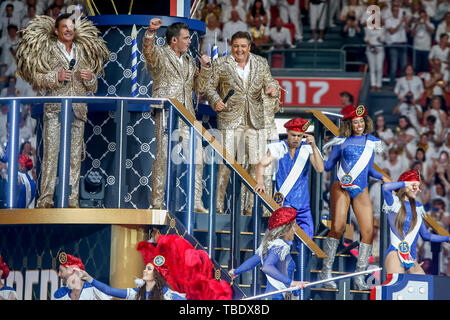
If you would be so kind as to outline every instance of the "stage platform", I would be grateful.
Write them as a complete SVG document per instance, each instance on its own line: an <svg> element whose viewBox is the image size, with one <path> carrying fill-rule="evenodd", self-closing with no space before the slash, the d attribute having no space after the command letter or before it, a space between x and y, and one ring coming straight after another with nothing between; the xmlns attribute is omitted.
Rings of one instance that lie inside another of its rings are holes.
<svg viewBox="0 0 450 320"><path fill-rule="evenodd" d="M59 208L43 209L39 209L6 209L0 210L0 225L44 224L99 224L122 225L167 225L167 210L127 209L85 208Z"/></svg>

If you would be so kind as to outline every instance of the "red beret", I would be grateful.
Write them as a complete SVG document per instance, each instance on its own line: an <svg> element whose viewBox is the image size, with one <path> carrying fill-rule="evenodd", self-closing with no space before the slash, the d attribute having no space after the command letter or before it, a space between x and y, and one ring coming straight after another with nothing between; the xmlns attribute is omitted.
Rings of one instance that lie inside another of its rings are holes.
<svg viewBox="0 0 450 320"><path fill-rule="evenodd" d="M27 155L21 154L19 156L19 164L20 164L26 167L27 170L31 170L33 167L33 162Z"/></svg>
<svg viewBox="0 0 450 320"><path fill-rule="evenodd" d="M367 110L363 105L359 105L358 107L352 105L348 105L341 110L341 114L343 115L343 120L348 119L353 119L358 117L362 117L367 115Z"/></svg>
<svg viewBox="0 0 450 320"><path fill-rule="evenodd" d="M269 217L268 229L271 230L280 226L288 224L295 220L297 214L297 210L291 207L281 207L273 212L270 218Z"/></svg>
<svg viewBox="0 0 450 320"><path fill-rule="evenodd" d="M402 181L415 181L420 182L420 178L418 172L414 170L409 170L404 172L400 175L400 176L398 180L399 182Z"/></svg>
<svg viewBox="0 0 450 320"><path fill-rule="evenodd" d="M311 123L310 121L302 118L294 118L285 123L284 126L287 130L291 130L301 132L306 132Z"/></svg>
<svg viewBox="0 0 450 320"><path fill-rule="evenodd" d="M3 261L2 257L0 255L0 270L4 271L3 272L2 277L1 275L1 279L6 279L8 276L10 271L7 264Z"/></svg>
<svg viewBox="0 0 450 320"><path fill-rule="evenodd" d="M75 267L82 270L85 270L84 266L81 259L73 256L69 254L62 252L59 256L59 261L62 266L71 268Z"/></svg>

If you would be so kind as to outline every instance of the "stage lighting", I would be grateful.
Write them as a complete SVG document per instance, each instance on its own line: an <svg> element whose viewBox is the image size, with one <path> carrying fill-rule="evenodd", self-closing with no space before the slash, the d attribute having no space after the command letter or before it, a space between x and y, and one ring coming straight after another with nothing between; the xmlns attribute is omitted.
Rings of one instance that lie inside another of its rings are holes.
<svg viewBox="0 0 450 320"><path fill-rule="evenodd" d="M89 172L87 176L81 179L80 184L80 208L99 208L103 207L105 194L104 190L105 188L105 180L100 172L94 170Z"/></svg>

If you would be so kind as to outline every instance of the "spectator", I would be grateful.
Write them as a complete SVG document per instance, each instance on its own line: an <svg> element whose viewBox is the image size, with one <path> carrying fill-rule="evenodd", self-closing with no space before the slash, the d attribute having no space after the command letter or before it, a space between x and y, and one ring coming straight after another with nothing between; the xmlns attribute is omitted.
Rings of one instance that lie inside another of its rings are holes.
<svg viewBox="0 0 450 320"><path fill-rule="evenodd" d="M221 10L220 6L218 6L215 0L211 1L208 1L202 9L201 12L201 20L204 21L205 21L207 16L212 13L212 14L216 15L217 20L220 21L221 14Z"/></svg>
<svg viewBox="0 0 450 320"><path fill-rule="evenodd" d="M343 6L339 15L339 20L343 22L347 21L347 17L349 14L355 17L357 21L360 21L363 16L364 12L364 7L359 4L359 0L347 0L347 4Z"/></svg>
<svg viewBox="0 0 450 320"><path fill-rule="evenodd" d="M385 26L387 30L386 37L386 43L389 48L388 50L390 58L390 83L393 87L394 84L398 67L399 65L401 70L403 70L407 63L407 49L406 45L407 43L408 19L406 14L400 15L400 8L398 3L393 3L391 11L392 15L386 19Z"/></svg>
<svg viewBox="0 0 450 320"><path fill-rule="evenodd" d="M231 13L231 20L225 23L223 27L222 33L222 37L228 41L228 44L231 44L231 38L233 34L239 31L247 31L248 27L246 23L242 21L239 20L239 15L237 11L233 10Z"/></svg>
<svg viewBox="0 0 450 320"><path fill-rule="evenodd" d="M23 11L24 17L27 13L28 9L30 6L34 6L36 10L36 15L40 15L44 14L45 10L44 9L47 5L41 0L27 0L26 2L26 6L24 9L24 13Z"/></svg>
<svg viewBox="0 0 450 320"><path fill-rule="evenodd" d="M438 152L439 153L443 151L447 152L447 154L450 154L450 130L448 129L446 129L446 137L445 141L439 149Z"/></svg>
<svg viewBox="0 0 450 320"><path fill-rule="evenodd" d="M335 20L335 18L339 18L339 12L340 0L336 0L338 1L329 1L329 10L328 15L329 19L328 26L331 28L336 27Z"/></svg>
<svg viewBox="0 0 450 320"><path fill-rule="evenodd" d="M450 12L447 12L443 21L440 23L439 24L437 28L436 33L434 40L438 43L439 43L442 34L445 34L449 36L450 38Z"/></svg>
<svg viewBox="0 0 450 320"><path fill-rule="evenodd" d="M444 20L447 13L448 12L450 12L450 1L446 0L438 0L438 3L435 15L434 15L433 19L438 22ZM437 35L438 37L440 36L438 35Z"/></svg>
<svg viewBox="0 0 450 320"><path fill-rule="evenodd" d="M427 14L425 10L420 10L420 18L412 18L412 24L411 35L413 38L413 44L415 55L415 60L416 72L424 72L429 70L428 58L431 48L432 38L435 28Z"/></svg>
<svg viewBox="0 0 450 320"><path fill-rule="evenodd" d="M405 76L398 78L395 86L394 91L398 98L398 99L402 100L408 92L413 92L413 99L411 103L416 104L420 103L420 99L421 99L424 91L423 84L421 77L415 76L413 66L411 65L407 65L404 70Z"/></svg>
<svg viewBox="0 0 450 320"><path fill-rule="evenodd" d="M231 0L231 3L225 6L222 6L221 17L220 23L221 21L222 25L231 20L231 12L234 10L238 12L239 18L242 21L246 21L246 12L241 3L239 0Z"/></svg>
<svg viewBox="0 0 450 320"><path fill-rule="evenodd" d="M406 116L417 131L420 132L421 128L419 123L423 120L423 115L421 106L415 102L413 94L410 90L405 96L401 98L399 102L394 108L392 112L394 114L399 114L403 116Z"/></svg>
<svg viewBox="0 0 450 320"><path fill-rule="evenodd" d="M345 25L341 28L341 33L343 40L343 45L360 45L364 43L363 38L363 33L358 21L353 15L349 14L346 21ZM363 56L364 49L361 47L354 47L350 46L345 48L346 56L347 61L358 62L364 61ZM359 71L359 64L352 64L347 66L347 71Z"/></svg>
<svg viewBox="0 0 450 320"><path fill-rule="evenodd" d="M36 15L36 8L34 5L30 5L27 10L27 14L22 20L21 24L21 28L26 28L28 25L29 21L31 21Z"/></svg>
<svg viewBox="0 0 450 320"><path fill-rule="evenodd" d="M436 124L437 118L433 115L429 115L426 117L424 117L425 121L425 126L422 130L423 133L427 133L429 141L433 142L433 144L438 145L440 144L441 132L437 131L436 128Z"/></svg>
<svg viewBox="0 0 450 320"><path fill-rule="evenodd" d="M426 92L426 105L429 105L433 97L439 97L441 100L441 105L445 111L446 98L445 100L446 89L449 79L449 73L447 69L443 70L442 69L440 60L435 57L432 61L430 72L423 72L420 76L424 81L424 85Z"/></svg>
<svg viewBox="0 0 450 320"><path fill-rule="evenodd" d="M300 0L275 0L276 5L279 10L279 15L285 23L293 23L295 30L294 40L297 42L301 42L303 38L303 27L300 15L300 3L299 5ZM306 3L305 8L306 10Z"/></svg>
<svg viewBox="0 0 450 320"><path fill-rule="evenodd" d="M8 137L7 126L8 121L9 105L0 105L1 110L0 115L0 152L5 148Z"/></svg>
<svg viewBox="0 0 450 320"><path fill-rule="evenodd" d="M317 42L322 43L324 39L324 35L326 19L326 12L327 7L326 0L305 0L305 10L309 10L310 26L312 34L312 38L307 42ZM317 41L317 31L319 31L319 38Z"/></svg>
<svg viewBox="0 0 450 320"><path fill-rule="evenodd" d="M61 10L58 6L54 5L51 5L47 10L47 15L51 17L56 20L57 17L61 14Z"/></svg>
<svg viewBox="0 0 450 320"><path fill-rule="evenodd" d="M441 109L441 98L436 96L432 98L427 110L424 113L424 118L426 119L431 115L435 117L436 119L435 125L435 129L439 136L441 135L441 131L445 129L447 125L447 116L445 111Z"/></svg>
<svg viewBox="0 0 450 320"><path fill-rule="evenodd" d="M258 18L261 20L262 24L267 26L269 21L268 20L268 15L267 11L264 7L262 0L255 0L247 15L247 16L246 20L248 25L251 27L256 25L256 23L255 19Z"/></svg>
<svg viewBox="0 0 450 320"><path fill-rule="evenodd" d="M17 96L16 91L16 86L15 88L16 82L16 78L13 76L9 76L8 79L8 86L2 89L0 93L0 96L3 97L10 97Z"/></svg>
<svg viewBox="0 0 450 320"><path fill-rule="evenodd" d="M394 135L391 129L387 127L386 128L385 120L383 115L377 115L376 117L375 126L375 130L374 135L378 138L384 143L386 147L391 145L394 141Z"/></svg>
<svg viewBox="0 0 450 320"><path fill-rule="evenodd" d="M416 143L418 136L416 131L408 118L404 116L400 116L398 120L397 136L394 143L397 147L401 149L401 152L406 154L408 151L410 155L414 155L416 151Z"/></svg>
<svg viewBox="0 0 450 320"><path fill-rule="evenodd" d="M428 15L428 16L433 17L435 16L437 7L437 0L422 0L422 3Z"/></svg>
<svg viewBox="0 0 450 320"><path fill-rule="evenodd" d="M252 36L251 47L253 53L258 54L262 54L262 50L264 50L264 45L266 45L270 42L269 29L268 27L264 26L260 17L254 17L253 22L254 26L251 27L249 31L251 36ZM268 49L268 47L265 48Z"/></svg>
<svg viewBox="0 0 450 320"><path fill-rule="evenodd" d="M439 59L441 62L441 71L443 71L448 68L449 51L450 51L448 44L449 37L446 33L442 33L440 37L439 44L432 46L428 59L429 59L430 64L431 66L434 60L435 59Z"/></svg>
<svg viewBox="0 0 450 320"><path fill-rule="evenodd" d="M354 99L353 95L346 91L342 91L344 92L340 92L339 97L340 95L340 101L343 109L344 108L347 106L355 104L354 103Z"/></svg>
<svg viewBox="0 0 450 320"><path fill-rule="evenodd" d="M434 157L435 151L436 153L435 144L431 141L429 141L428 136L429 135L425 133L421 133L423 134L420 134L419 140L417 144L416 156L416 160L420 160L420 154L418 157L417 150L423 150L424 153L424 157L423 162L425 163L426 158L427 159L429 163ZM429 165L423 165L425 166L424 171L425 172L428 166ZM424 172L424 176L427 177L427 176Z"/></svg>
<svg viewBox="0 0 450 320"><path fill-rule="evenodd" d="M8 1L3 1L0 6L0 16L6 17L7 13L6 7L9 5L13 5L14 9L14 15L18 17L17 18L21 19L25 10L25 6L23 2L19 0L6 0Z"/></svg>
<svg viewBox="0 0 450 320"><path fill-rule="evenodd" d="M0 22L1 20L1 28L2 36L6 35L7 29L9 25L14 25L19 26L21 25L20 18L16 15L14 15L14 7L12 4L8 4L5 9L6 11L6 16L2 16Z"/></svg>
<svg viewBox="0 0 450 320"><path fill-rule="evenodd" d="M275 26L270 29L270 38L273 43L274 48L277 49L281 49L285 48L294 47L296 47L292 45L291 39L291 35L290 30L285 27L283 27L283 21L282 19L279 15L275 20Z"/></svg>
<svg viewBox="0 0 450 320"><path fill-rule="evenodd" d="M385 29L381 25L380 28L376 29L372 27L365 27L365 42L367 45L366 50L366 54L368 62L370 75L371 91L380 91L382 87L383 65L384 67L385 52L383 44L385 40Z"/></svg>
<svg viewBox="0 0 450 320"><path fill-rule="evenodd" d="M209 45L211 48L215 43L215 41L218 41L222 39L222 32L219 26L219 23L217 19L216 15L215 15L211 13L206 18L206 29L205 33L201 38L201 49L203 53L203 54L207 54Z"/></svg>
<svg viewBox="0 0 450 320"><path fill-rule="evenodd" d="M390 176L392 180L396 181L405 170L405 168L409 167L409 162L405 155L405 153L399 154L399 153L398 149L394 147L395 148L390 148L388 154L388 159L383 163L383 167L388 168L390 172Z"/></svg>

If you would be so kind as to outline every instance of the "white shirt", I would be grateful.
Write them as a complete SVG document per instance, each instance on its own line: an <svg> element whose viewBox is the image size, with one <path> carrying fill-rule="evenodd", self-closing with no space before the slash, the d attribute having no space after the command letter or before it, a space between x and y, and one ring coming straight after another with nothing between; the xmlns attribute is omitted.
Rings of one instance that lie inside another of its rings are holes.
<svg viewBox="0 0 450 320"><path fill-rule="evenodd" d="M376 29L372 29L367 27L364 28L365 32L365 36L364 40L369 42L371 46L377 46L382 45L385 40L386 34L385 28Z"/></svg>
<svg viewBox="0 0 450 320"><path fill-rule="evenodd" d="M70 53L67 53L66 48L66 46L58 40L57 41L57 45L61 50L65 56L68 60L69 61L73 59L74 55L74 53L75 43L72 43L72 45Z"/></svg>
<svg viewBox="0 0 450 320"><path fill-rule="evenodd" d="M387 44L400 43L406 43L407 41L406 32L402 18L400 12L397 19L392 16L387 19L385 24L386 32L386 42ZM391 34L388 30L390 28L396 28L400 22L402 25L395 33Z"/></svg>
<svg viewBox="0 0 450 320"><path fill-rule="evenodd" d="M1 37L0 42L0 46L2 50L0 58L0 64L5 64L9 65L16 62L15 61L14 57L12 54L10 50L11 47L17 49L18 43L20 38L17 34L15 40L11 40L11 39L7 33L6 34L6 35Z"/></svg>
<svg viewBox="0 0 450 320"><path fill-rule="evenodd" d="M248 79L248 78L250 71L250 62L248 61L245 66L246 67L242 68L238 66L237 62L235 62L235 69L239 76L243 81L246 86Z"/></svg>
<svg viewBox="0 0 450 320"><path fill-rule="evenodd" d="M410 121L413 126L418 130L421 128L418 119L418 113L422 112L420 105L416 104L417 105L409 105L406 103L402 103L399 107L399 111L400 115L406 116Z"/></svg>
<svg viewBox="0 0 450 320"><path fill-rule="evenodd" d="M6 16L6 7L8 4L12 4L14 6L13 15L17 16L18 18L22 18L24 14L26 14L25 4L21 1L17 0L13 1L5 1L1 3L0 8L0 16Z"/></svg>
<svg viewBox="0 0 450 320"><path fill-rule="evenodd" d="M437 7L437 0L422 0L421 2L424 7L426 12L427 12L428 16L432 17L435 15Z"/></svg>
<svg viewBox="0 0 450 320"><path fill-rule="evenodd" d="M447 47L444 49L443 49L437 44L433 46L432 46L428 59L432 59L436 58L442 61L443 62L447 62L448 60L449 48Z"/></svg>
<svg viewBox="0 0 450 320"><path fill-rule="evenodd" d="M438 44L440 40L440 36L442 33L446 33L450 38L450 32L447 32L447 25L445 21L443 21L438 25L435 36L435 40Z"/></svg>
<svg viewBox="0 0 450 320"><path fill-rule="evenodd" d="M240 20L244 22L246 21L246 12L239 2L239 4L235 7L231 7L231 3L229 6L225 6L221 14L220 21L223 23L225 23L231 20L231 12L233 11L237 11L239 16Z"/></svg>
<svg viewBox="0 0 450 320"><path fill-rule="evenodd" d="M17 26L18 30L20 30L21 26L21 20L18 16L14 15L11 17L7 17L5 16L0 18L1 23L0 27L2 31L2 35L6 35L7 33L7 26L11 24Z"/></svg>
<svg viewBox="0 0 450 320"><path fill-rule="evenodd" d="M444 94L444 93L441 87L437 85L435 85L435 87L433 89L433 95L443 96ZM425 72L420 75L420 77L425 81L426 81L430 80L431 76L432 75L428 72ZM449 74L448 70L445 70L444 74L443 72L443 81L449 82Z"/></svg>
<svg viewBox="0 0 450 320"><path fill-rule="evenodd" d="M270 30L270 37L274 45L275 46L292 45L291 38L291 34L289 30L285 27L281 27L280 31L278 31L276 27L272 27Z"/></svg>
<svg viewBox="0 0 450 320"><path fill-rule="evenodd" d="M247 24L242 21L232 22L234 21L228 21L230 22L226 22L223 27L222 34L223 38L230 39L231 39L232 35L237 32L240 31L244 31L244 32L248 31L248 27Z"/></svg>
<svg viewBox="0 0 450 320"><path fill-rule="evenodd" d="M208 45L210 45L211 50L214 45L215 41L219 41L222 37L222 32L219 27L213 30L206 28L205 34L202 37L202 48L201 48L204 54L206 54L208 49Z"/></svg>
<svg viewBox="0 0 450 320"><path fill-rule="evenodd" d="M350 12L348 11L354 11L356 20L360 20L363 15L363 14L365 11L365 9L360 5L355 5L357 6L351 5L345 5L342 9L340 13L341 16L348 16L346 15Z"/></svg>
<svg viewBox="0 0 450 320"><path fill-rule="evenodd" d="M401 77L397 79L396 85L394 89L394 91L400 98L404 97L410 90L413 94L416 100L421 98L424 91L423 83L420 77L416 76L412 76L414 77L411 80L407 80L406 77Z"/></svg>
<svg viewBox="0 0 450 320"><path fill-rule="evenodd" d="M395 181L399 178L402 173L409 167L409 162L404 155L405 153L401 154L403 155L398 155L396 164L392 164L389 160L386 160L383 164L383 168L388 168L390 172L390 177Z"/></svg>
<svg viewBox="0 0 450 320"><path fill-rule="evenodd" d="M83 288L80 293L79 300L111 300L111 296L105 294L90 284L85 284ZM55 291L54 296L54 300L71 300L69 288L67 287L62 287Z"/></svg>
<svg viewBox="0 0 450 320"><path fill-rule="evenodd" d="M428 31L427 26L432 29L434 30L435 29L434 24L426 22L426 24L418 24L416 28L415 29L415 33L413 41L414 48L417 50L428 51L431 49L432 35L433 34ZM414 25L411 27L414 28Z"/></svg>

